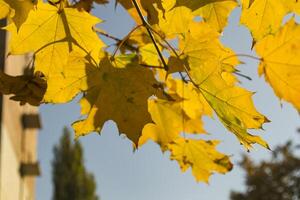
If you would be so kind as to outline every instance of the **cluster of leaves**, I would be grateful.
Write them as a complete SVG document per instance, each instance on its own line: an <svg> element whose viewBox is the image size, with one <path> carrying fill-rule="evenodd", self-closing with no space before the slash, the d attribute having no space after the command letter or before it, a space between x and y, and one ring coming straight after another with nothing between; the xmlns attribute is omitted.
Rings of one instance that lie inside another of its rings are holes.
<svg viewBox="0 0 300 200"><path fill-rule="evenodd" d="M288 13L300 13L300 3L296 0L242 0L240 3L234 0L167 0L117 0L115 6L123 6L128 12L137 25L124 39L117 39L94 26L102 21L89 13L94 3L105 4L106 0L81 0L77 1L59 0L38 1L24 0L0 0L2 18L8 17L9 23L5 29L11 34L9 55L32 53L34 60L31 66L34 72L31 79L20 77L0 76L2 89L7 94L13 94L15 100L36 105L40 103L65 103L71 101L77 94L82 94L80 100L82 119L72 124L77 137L96 131L100 132L105 122L112 119L117 125L120 133L125 134L138 148L151 139L161 146L162 151L169 151L172 159L177 161L183 171L190 168L197 181L207 181L213 172L225 173L233 168L229 157L215 150L219 141L201 139L201 135L206 134L202 121L203 116L212 117L214 113L227 129L234 134L248 150L256 143L268 148L267 144L261 137L249 134L249 129L261 129L264 123L268 122L267 118L257 111L252 100L253 93L239 86L235 74L240 63L236 54L220 42L220 36L227 23L231 11L238 6L242 7L241 23L248 27L254 39L253 46L260 58L259 72L273 88L278 97L292 103L299 111L300 107L299 95L300 91L300 26L292 19L281 27L281 22ZM116 40L117 46L114 52L110 53L99 35Z"/></svg>

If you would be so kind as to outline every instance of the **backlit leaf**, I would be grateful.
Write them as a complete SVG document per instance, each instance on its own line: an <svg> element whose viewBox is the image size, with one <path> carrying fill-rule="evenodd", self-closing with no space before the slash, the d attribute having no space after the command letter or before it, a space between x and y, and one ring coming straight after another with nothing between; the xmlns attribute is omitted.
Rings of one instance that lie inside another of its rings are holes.
<svg viewBox="0 0 300 200"><path fill-rule="evenodd" d="M93 131L100 131L104 123L109 120L116 122L120 132L126 134L126 136L136 144L137 144L143 128L146 124L151 122L151 117L148 111L148 107L147 100L156 93L155 84L158 84L154 78L153 74L149 69L141 67L137 64L132 63L122 68L114 68L108 59L104 59L100 64L100 67L92 72L87 74L87 81L88 87L81 103L82 108L84 112L81 114L87 114L86 118L73 124L77 137L82 136Z"/></svg>
<svg viewBox="0 0 300 200"><path fill-rule="evenodd" d="M217 141L209 141L201 140L187 139L179 138L169 145L169 147L171 154L170 158L177 161L181 167L182 171L186 171L187 169L191 168L194 176L197 181L201 181L208 182L210 175L215 172L222 173L224 174L232 169L232 165L229 159L229 157L219 152L215 149L219 142Z"/></svg>
<svg viewBox="0 0 300 200"><path fill-rule="evenodd" d="M271 35L258 42L255 48L257 52L262 58L259 68L259 74L264 75L266 80L272 87L277 96L281 99L283 99L291 103L295 106L297 110L300 110L300 44L300 26L295 23L294 19L291 19L285 26L281 28L279 32L275 35Z"/></svg>
<svg viewBox="0 0 300 200"><path fill-rule="evenodd" d="M190 73L195 82L198 86L201 93L216 113L219 118L226 128L235 134L243 145L248 149L251 147L251 144L256 143L260 144L265 147L268 147L264 141L258 137L255 137L247 133L247 129L257 129L261 128L263 123L267 122L267 119L255 109L252 99L252 93L236 85L231 78L229 82L227 76L226 80L221 74L225 73L229 76L234 76L228 72L227 67L232 65L233 67L239 63L234 57L234 53L230 50L223 47L219 41L219 35L205 24L203 23L198 23L190 28L190 33L181 44L183 51L182 53L185 55L190 69Z"/></svg>
<svg viewBox="0 0 300 200"><path fill-rule="evenodd" d="M11 54L21 54L30 52L34 52L36 55L36 65L35 70L43 72L47 79L52 73L63 72L63 67L66 63L70 52L74 50L81 51L84 56L88 54L92 56L96 61L100 50L104 45L103 44L96 34L92 29L92 27L101 21L97 18L92 16L84 11L80 11L76 9L67 7L55 6L45 3L39 2L36 9L32 10L29 15L27 20L24 23L18 32L17 32L13 23L6 28L12 33L11 48Z"/></svg>
<svg viewBox="0 0 300 200"><path fill-rule="evenodd" d="M289 13L292 12L300 13L300 2L296 0L242 0L242 8L241 23L247 26L250 30L255 41L257 41L261 39L269 34L273 34L277 32L280 27L284 17Z"/></svg>

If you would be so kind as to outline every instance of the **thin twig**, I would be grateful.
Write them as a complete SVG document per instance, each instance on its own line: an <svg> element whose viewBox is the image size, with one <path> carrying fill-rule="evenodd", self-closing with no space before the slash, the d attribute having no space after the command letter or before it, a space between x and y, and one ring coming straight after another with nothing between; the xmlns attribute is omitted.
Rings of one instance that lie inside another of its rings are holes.
<svg viewBox="0 0 300 200"><path fill-rule="evenodd" d="M112 55L112 58L114 58L119 49L125 44L126 44L127 41L131 35L133 33L142 26L140 25L137 26L130 31L119 43L117 47L114 51Z"/></svg>
<svg viewBox="0 0 300 200"><path fill-rule="evenodd" d="M134 50L132 51L138 52L138 48L134 46L129 44L125 41L125 42L122 43L122 41L124 40L121 39L106 33L99 29L95 27L94 26L94 30L99 34L103 36L113 40L117 42L117 44L115 44L115 45L119 46L121 42L122 44L122 45L126 46L129 50Z"/></svg>
<svg viewBox="0 0 300 200"><path fill-rule="evenodd" d="M164 69L164 67L160 66L154 66L141 63L142 64L138 64L140 65L147 68L160 69Z"/></svg>
<svg viewBox="0 0 300 200"><path fill-rule="evenodd" d="M116 41L118 42L122 42L120 41L122 40L116 37L106 33L100 29L96 28L98 27L93 27L93 30L99 34L106 37Z"/></svg>
<svg viewBox="0 0 300 200"><path fill-rule="evenodd" d="M168 69L169 69L167 64L162 54L161 50L160 50L153 34L150 28L149 28L150 26L146 20L143 15L140 7L136 0L132 0L132 2L134 6L137 11L139 16L142 21L143 25L146 29L153 43L163 65L165 70L168 71Z"/></svg>

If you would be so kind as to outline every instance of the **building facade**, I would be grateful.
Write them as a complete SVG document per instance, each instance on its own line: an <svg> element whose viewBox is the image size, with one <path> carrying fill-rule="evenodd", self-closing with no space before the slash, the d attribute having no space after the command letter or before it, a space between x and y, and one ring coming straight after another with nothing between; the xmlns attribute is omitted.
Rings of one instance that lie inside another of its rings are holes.
<svg viewBox="0 0 300 200"><path fill-rule="evenodd" d="M38 129L41 127L37 108L28 105L20 106L18 102L13 101L9 99L9 96L1 96L0 101L1 108L0 111L0 187L0 200L35 200L35 179L40 173L39 166L37 160L37 139ZM0 31L0 68L6 73L12 75L19 75L23 74L31 58L26 56L7 56L7 47L9 36L4 31ZM1 21L1 26L5 25L5 21Z"/></svg>

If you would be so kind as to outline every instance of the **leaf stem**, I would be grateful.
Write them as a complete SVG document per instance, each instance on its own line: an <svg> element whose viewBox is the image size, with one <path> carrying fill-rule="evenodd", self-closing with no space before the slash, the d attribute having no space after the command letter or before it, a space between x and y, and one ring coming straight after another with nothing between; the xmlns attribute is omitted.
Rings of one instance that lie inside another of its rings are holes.
<svg viewBox="0 0 300 200"><path fill-rule="evenodd" d="M250 81L252 81L252 78L239 72L232 72L235 74L238 76L239 76L246 79Z"/></svg>
<svg viewBox="0 0 300 200"><path fill-rule="evenodd" d="M146 29L154 45L159 57L160 57L160 61L161 60L165 70L168 71L169 69L169 68L162 54L161 50L160 50L153 34L150 28L150 26L146 20L143 15L140 7L136 0L132 0L132 2L134 6L137 11L139 16L142 21L143 25Z"/></svg>
<svg viewBox="0 0 300 200"><path fill-rule="evenodd" d="M112 58L114 58L119 49L124 45L122 44L126 44L126 42L129 38L133 32L134 32L142 26L140 25L137 26L130 31L119 43L117 47L114 51L112 55Z"/></svg>

